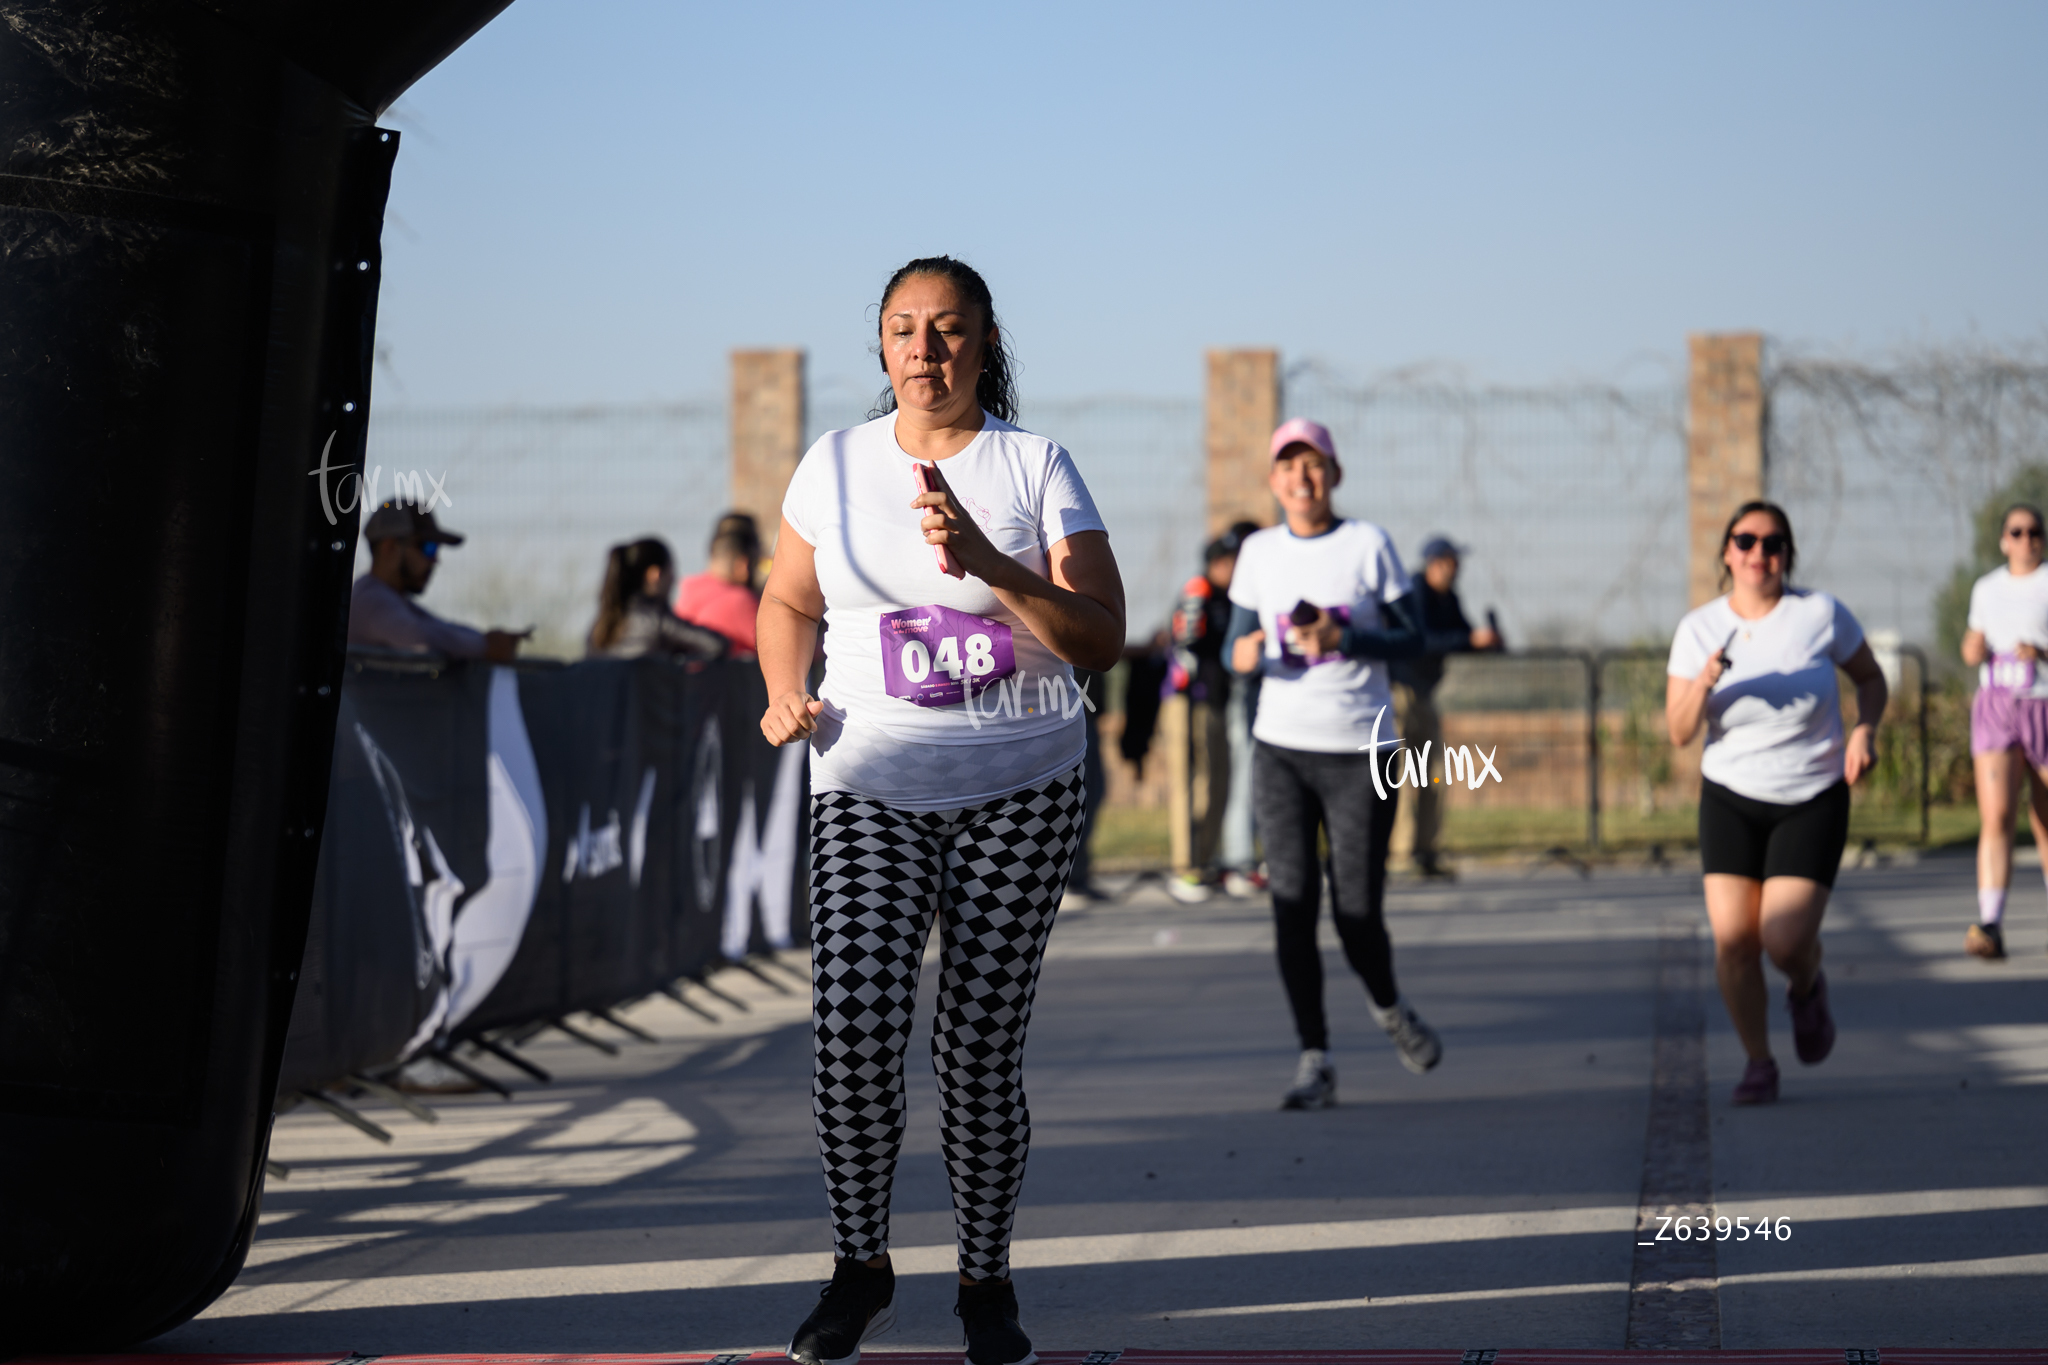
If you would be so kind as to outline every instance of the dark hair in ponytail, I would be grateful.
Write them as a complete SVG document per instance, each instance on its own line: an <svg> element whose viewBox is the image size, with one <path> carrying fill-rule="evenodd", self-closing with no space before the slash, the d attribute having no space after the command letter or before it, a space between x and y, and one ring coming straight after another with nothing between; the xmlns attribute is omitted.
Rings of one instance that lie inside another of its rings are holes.
<svg viewBox="0 0 2048 1365"><path fill-rule="evenodd" d="M657 567L665 574L672 570L673 558L665 542L657 538L646 538L633 542L614 545L609 552L604 582L601 588L598 614L588 636L587 647L590 652L599 653L610 647L620 634L630 610L631 601L645 591L645 576L648 568Z"/></svg>
<svg viewBox="0 0 2048 1365"><path fill-rule="evenodd" d="M1018 412L1013 376L1015 361L994 310L990 290L980 274L964 262L945 256L913 259L893 273L882 292L877 326L879 336L890 298L906 280L919 276L933 276L951 281L968 303L980 309L984 323L982 369L976 383L976 397L980 407L1006 423L1016 423ZM871 420L895 411L898 403L892 385L886 385L868 415ZM993 345L987 341L987 330L997 333ZM887 367L885 358L881 363L886 375Z"/></svg>

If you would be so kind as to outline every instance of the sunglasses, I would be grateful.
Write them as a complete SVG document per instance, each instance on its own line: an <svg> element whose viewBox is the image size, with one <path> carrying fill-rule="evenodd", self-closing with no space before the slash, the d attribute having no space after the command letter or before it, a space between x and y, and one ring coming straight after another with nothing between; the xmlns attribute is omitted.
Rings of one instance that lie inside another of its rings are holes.
<svg viewBox="0 0 2048 1365"><path fill-rule="evenodd" d="M418 548L423 556L430 561L436 561L440 546L439 542L428 540L418 542Z"/></svg>
<svg viewBox="0 0 2048 1365"><path fill-rule="evenodd" d="M2004 533L2006 538L2015 539L2042 540L2044 536L2043 529L2037 525L2032 527L2008 527Z"/></svg>
<svg viewBox="0 0 2048 1365"><path fill-rule="evenodd" d="M1772 533L1761 536L1752 533L1736 533L1729 538L1731 542L1739 551L1748 552L1761 542L1765 556L1779 556L1784 554L1788 547L1788 539L1783 533Z"/></svg>

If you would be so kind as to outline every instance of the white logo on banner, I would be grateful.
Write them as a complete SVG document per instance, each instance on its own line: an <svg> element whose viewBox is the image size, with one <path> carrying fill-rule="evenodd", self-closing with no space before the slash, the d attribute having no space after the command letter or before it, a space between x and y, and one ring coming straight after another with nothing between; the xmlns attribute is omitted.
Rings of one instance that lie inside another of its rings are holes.
<svg viewBox="0 0 2048 1365"><path fill-rule="evenodd" d="M629 874L631 883L636 889L640 884L645 861L648 825L657 779L657 770L651 765L645 770L629 837Z"/></svg>
<svg viewBox="0 0 2048 1365"><path fill-rule="evenodd" d="M401 1057L409 1057L442 1030L460 1022L490 994L515 955L538 892L547 839L546 817L537 769L519 700L517 676L511 669L493 669L488 711L486 778L489 817L485 849L489 878L456 910L465 888L449 867L430 831L422 830L425 847L438 875L425 888L423 912L442 968L442 989ZM416 885L419 874L416 858L408 861ZM359 725L358 732L367 747L374 748Z"/></svg>
<svg viewBox="0 0 2048 1365"><path fill-rule="evenodd" d="M809 748L801 743L782 747L768 805L767 825L758 839L755 801L752 781L744 783L728 873L726 906L720 949L729 960L745 957L752 936L753 908L758 898L764 935L771 948L789 948L801 802L806 785L802 769Z"/></svg>
<svg viewBox="0 0 2048 1365"><path fill-rule="evenodd" d="M548 837L546 811L537 767L519 698L518 675L509 668L494 669L489 703L487 776L489 818L486 851L489 880L460 908L449 958L448 1025L459 1023L485 999L507 969L521 941L540 886Z"/></svg>
<svg viewBox="0 0 2048 1365"><path fill-rule="evenodd" d="M403 868L408 903L412 917L415 990L425 991L434 980L436 970L442 965L449 938L452 896L422 893L431 891L424 876L420 856L422 836L439 871L447 867L429 829L415 824L398 770L359 722L353 729L380 794ZM461 882L455 881L455 895L460 895Z"/></svg>
<svg viewBox="0 0 2048 1365"><path fill-rule="evenodd" d="M698 909L705 914L715 909L721 857L720 791L722 768L722 742L715 715L707 719L700 737L692 786L696 816L693 834L694 867Z"/></svg>
<svg viewBox="0 0 2048 1365"><path fill-rule="evenodd" d="M586 801L580 810L577 833L568 841L562 880L565 884L579 877L588 881L600 877L624 864L623 832L618 811L611 810L607 824L593 830L591 826L591 809Z"/></svg>

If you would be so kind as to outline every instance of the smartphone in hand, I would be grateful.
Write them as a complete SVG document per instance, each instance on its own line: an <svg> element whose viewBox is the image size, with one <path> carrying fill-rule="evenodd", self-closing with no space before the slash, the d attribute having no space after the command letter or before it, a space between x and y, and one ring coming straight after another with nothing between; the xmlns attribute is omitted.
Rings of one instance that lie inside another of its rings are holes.
<svg viewBox="0 0 2048 1365"><path fill-rule="evenodd" d="M922 462L914 462L913 471L919 493L939 492L939 484L934 467ZM933 545L933 550L937 566L942 573L955 578L964 578L964 570L957 566L945 545Z"/></svg>

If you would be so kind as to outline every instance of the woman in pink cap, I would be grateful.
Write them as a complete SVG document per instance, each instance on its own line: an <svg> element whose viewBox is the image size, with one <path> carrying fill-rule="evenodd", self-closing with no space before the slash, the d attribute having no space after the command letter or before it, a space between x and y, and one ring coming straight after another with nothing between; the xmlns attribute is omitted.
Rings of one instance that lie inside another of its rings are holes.
<svg viewBox="0 0 2048 1365"><path fill-rule="evenodd" d="M1284 524L1254 533L1243 541L1230 589L1233 612L1226 648L1236 673L1263 675L1254 727L1253 802L1268 864L1279 965L1303 1048L1295 1081L1284 1097L1283 1109L1325 1108L1336 1103L1316 932L1324 867L1318 865L1318 832L1327 840L1333 916L1347 959L1365 984L1373 1016L1393 1042L1404 1065L1420 1075L1437 1065L1443 1051L1438 1037L1399 993L1382 907L1388 848L1399 792L1374 767L1397 752L1387 663L1424 652L1420 605L1389 536L1375 524L1336 516L1330 497L1343 478L1333 440L1320 423L1293 418L1272 434L1269 485L1285 514Z"/></svg>

